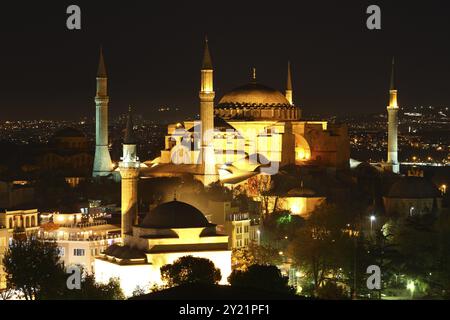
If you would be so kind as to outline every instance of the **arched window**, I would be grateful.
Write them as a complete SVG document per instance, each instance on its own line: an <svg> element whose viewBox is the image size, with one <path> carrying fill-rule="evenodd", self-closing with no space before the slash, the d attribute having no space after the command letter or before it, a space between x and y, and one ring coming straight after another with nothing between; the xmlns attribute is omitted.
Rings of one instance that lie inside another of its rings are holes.
<svg viewBox="0 0 450 320"><path fill-rule="evenodd" d="M25 227L28 228L30 227L30 218L28 215L25 219Z"/></svg>
<svg viewBox="0 0 450 320"><path fill-rule="evenodd" d="M36 219L34 215L31 217L31 227L35 227L36 225Z"/></svg>

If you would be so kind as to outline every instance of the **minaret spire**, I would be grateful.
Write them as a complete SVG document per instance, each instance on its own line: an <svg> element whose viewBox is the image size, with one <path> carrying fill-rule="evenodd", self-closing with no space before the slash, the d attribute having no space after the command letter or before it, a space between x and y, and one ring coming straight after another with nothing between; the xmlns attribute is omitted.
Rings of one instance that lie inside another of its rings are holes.
<svg viewBox="0 0 450 320"><path fill-rule="evenodd" d="M390 90L396 90L395 72L395 57L392 57L392 64L391 75Z"/></svg>
<svg viewBox="0 0 450 320"><path fill-rule="evenodd" d="M395 173L399 173L398 152L398 111L399 109L397 101L397 94L395 74L395 61L393 56L392 60L391 75L389 95L389 106L387 107L388 117L388 146L387 159L388 169Z"/></svg>
<svg viewBox="0 0 450 320"><path fill-rule="evenodd" d="M213 70L212 60L211 57L208 44L208 39L206 35L205 38L205 43L203 61L202 66L202 70Z"/></svg>
<svg viewBox="0 0 450 320"><path fill-rule="evenodd" d="M288 90L292 90L292 81L291 70L290 61L288 61L287 70L287 82L286 89Z"/></svg>
<svg viewBox="0 0 450 320"><path fill-rule="evenodd" d="M104 176L111 174L113 167L108 147L109 142L108 139L108 105L109 99L107 91L107 77L103 54L103 50L101 46L96 80L97 84L97 87L95 99L96 109L96 144L94 161L93 172L93 177Z"/></svg>
<svg viewBox="0 0 450 320"><path fill-rule="evenodd" d="M127 121L124 138L124 144L136 144L134 132L133 127L132 111L132 107L130 106L129 105Z"/></svg>
<svg viewBox="0 0 450 320"><path fill-rule="evenodd" d="M287 70L287 79L285 95L286 99L288 100L291 105L293 105L293 96L292 81L291 70L290 61L288 61Z"/></svg>
<svg viewBox="0 0 450 320"><path fill-rule="evenodd" d="M99 64L98 66L97 77L100 78L107 78L107 75L104 61L103 52L103 48L101 45L100 50Z"/></svg>

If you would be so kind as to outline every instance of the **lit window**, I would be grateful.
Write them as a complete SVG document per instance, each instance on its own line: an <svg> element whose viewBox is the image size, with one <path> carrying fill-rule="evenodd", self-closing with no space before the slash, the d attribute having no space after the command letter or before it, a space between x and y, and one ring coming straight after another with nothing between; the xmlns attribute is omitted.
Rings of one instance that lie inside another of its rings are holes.
<svg viewBox="0 0 450 320"><path fill-rule="evenodd" d="M85 256L85 250L83 249L74 249L74 256Z"/></svg>

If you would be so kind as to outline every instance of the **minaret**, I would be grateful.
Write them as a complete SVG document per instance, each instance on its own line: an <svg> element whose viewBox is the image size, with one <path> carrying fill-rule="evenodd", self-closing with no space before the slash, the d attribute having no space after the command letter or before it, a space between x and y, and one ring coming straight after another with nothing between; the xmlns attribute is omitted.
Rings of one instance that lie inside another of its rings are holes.
<svg viewBox="0 0 450 320"><path fill-rule="evenodd" d="M123 156L119 165L121 180L121 227L122 241L125 242L125 234L132 234L132 227L138 223L138 184L140 163L136 151L136 140L134 135L131 106L129 110L123 145Z"/></svg>
<svg viewBox="0 0 450 320"><path fill-rule="evenodd" d="M201 86L199 94L200 102L201 138L202 136L202 156L201 161L204 185L207 185L218 180L215 164L215 158L213 142L214 128L214 101L215 93L213 87L213 68L207 38L205 38L205 46L202 66L201 71Z"/></svg>
<svg viewBox="0 0 450 320"><path fill-rule="evenodd" d="M98 70L96 79L97 81L97 90L95 99L96 107L96 145L93 170L93 177L104 176L111 174L112 168L112 163L108 148L108 106L109 98L107 94L107 76L104 62L102 49L100 49L100 56Z"/></svg>
<svg viewBox="0 0 450 320"><path fill-rule="evenodd" d="M388 169L395 173L399 173L398 152L398 112L399 108L397 102L397 92L395 78L395 70L394 57L392 63L391 77L389 106L387 107L388 117L388 150L387 159Z"/></svg>
<svg viewBox="0 0 450 320"><path fill-rule="evenodd" d="M293 99L292 82L291 69L290 65L290 61L288 61L287 72L287 79L285 95L286 99L288 100L291 105L293 105Z"/></svg>

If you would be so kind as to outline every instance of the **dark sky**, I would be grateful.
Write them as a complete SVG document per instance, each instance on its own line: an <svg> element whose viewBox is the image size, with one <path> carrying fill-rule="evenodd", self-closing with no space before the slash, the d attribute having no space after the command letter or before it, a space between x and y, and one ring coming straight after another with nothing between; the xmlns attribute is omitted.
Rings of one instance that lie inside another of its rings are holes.
<svg viewBox="0 0 450 320"><path fill-rule="evenodd" d="M306 113L326 113L330 114L383 112L387 104L391 55L395 54L398 74L399 101L402 106L430 105L450 106L450 14L443 1L327 1L221 1L96 1L82 2L74 0L70 2L60 1L24 1L2 5L0 11L0 120L17 119L74 119L94 116L95 77L100 43L104 45L105 57L109 79L112 116L121 113L131 104L148 119L159 106L180 106L184 115L194 115L198 109L199 69L201 63L204 35L208 34L215 71L216 102L227 91L248 81L251 67L256 66L258 81L284 91L287 59L292 61L295 100ZM66 6L77 3L82 9L82 31L66 30ZM366 9L369 4L379 4L382 11L382 31L366 30Z"/></svg>

